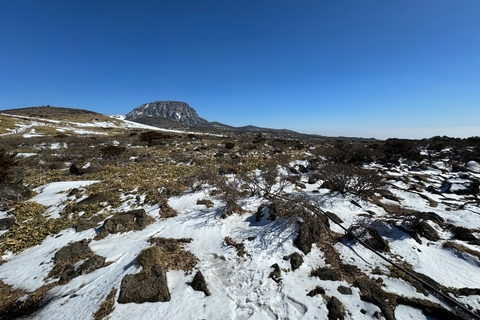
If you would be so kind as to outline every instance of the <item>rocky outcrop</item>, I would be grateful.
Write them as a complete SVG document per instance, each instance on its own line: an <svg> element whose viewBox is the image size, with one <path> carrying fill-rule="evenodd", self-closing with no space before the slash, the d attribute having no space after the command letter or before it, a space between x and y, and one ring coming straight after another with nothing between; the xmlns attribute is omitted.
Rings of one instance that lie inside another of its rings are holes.
<svg viewBox="0 0 480 320"><path fill-rule="evenodd" d="M143 272L136 274L127 275L122 279L120 293L118 300L119 303L126 303L163 302L170 301L171 297L167 284L166 274L164 268L160 265L156 265L148 272L141 271Z"/></svg>
<svg viewBox="0 0 480 320"><path fill-rule="evenodd" d="M156 101L154 102L144 104L136 108L125 116L127 120L133 120L137 118L166 118L190 126L206 125L209 123L204 119L199 117L195 110L186 103L185 102L171 101Z"/></svg>

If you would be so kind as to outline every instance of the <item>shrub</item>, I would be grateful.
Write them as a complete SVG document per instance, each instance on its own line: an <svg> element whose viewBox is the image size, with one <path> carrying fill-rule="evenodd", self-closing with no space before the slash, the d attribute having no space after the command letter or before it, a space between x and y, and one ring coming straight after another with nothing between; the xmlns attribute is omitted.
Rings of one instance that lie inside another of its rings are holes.
<svg viewBox="0 0 480 320"><path fill-rule="evenodd" d="M10 175L13 168L19 164L14 158L15 158L16 154L13 154L7 153L5 149L0 149L0 183L8 182L12 181L12 179Z"/></svg>
<svg viewBox="0 0 480 320"><path fill-rule="evenodd" d="M384 188L385 184L383 177L372 170L365 169L361 167L356 167L346 164L330 164L325 166L321 170L320 175L325 182L323 186L333 191L339 191L343 193L350 192L362 197L367 197Z"/></svg>

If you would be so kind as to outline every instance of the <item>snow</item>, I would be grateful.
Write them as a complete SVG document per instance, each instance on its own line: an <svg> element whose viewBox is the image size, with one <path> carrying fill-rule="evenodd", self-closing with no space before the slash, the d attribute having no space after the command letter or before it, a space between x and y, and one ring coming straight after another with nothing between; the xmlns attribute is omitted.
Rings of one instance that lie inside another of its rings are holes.
<svg viewBox="0 0 480 320"><path fill-rule="evenodd" d="M59 204L67 199L68 190L75 188L79 188L87 186L98 182L100 181L69 181L65 182L57 182L49 183L33 190L38 193L36 196L29 200L30 201L39 203L45 206L54 206Z"/></svg>

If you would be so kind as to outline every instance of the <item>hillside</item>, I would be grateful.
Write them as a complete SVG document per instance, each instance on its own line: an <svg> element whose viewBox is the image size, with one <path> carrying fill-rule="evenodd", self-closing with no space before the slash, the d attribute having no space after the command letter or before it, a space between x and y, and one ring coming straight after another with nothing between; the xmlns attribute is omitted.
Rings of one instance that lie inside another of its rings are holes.
<svg viewBox="0 0 480 320"><path fill-rule="evenodd" d="M0 141L0 178L0 319L11 319L223 319L476 319L480 314L480 200L480 150L477 138L459 139L440 137L420 141L391 139L384 141L302 139L302 134L288 140L281 134L190 132L154 128L128 121L110 118L81 122L33 113L11 116L2 111L0 126L6 132ZM42 127L52 128L40 134Z"/></svg>

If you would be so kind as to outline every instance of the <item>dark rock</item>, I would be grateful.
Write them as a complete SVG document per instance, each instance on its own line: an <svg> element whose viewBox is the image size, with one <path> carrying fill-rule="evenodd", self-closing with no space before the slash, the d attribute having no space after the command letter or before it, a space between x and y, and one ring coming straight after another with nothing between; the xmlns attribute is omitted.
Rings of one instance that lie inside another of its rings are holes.
<svg viewBox="0 0 480 320"><path fill-rule="evenodd" d="M321 179L321 176L319 174L315 173L311 174L308 178L308 184L314 184Z"/></svg>
<svg viewBox="0 0 480 320"><path fill-rule="evenodd" d="M0 206L10 205L18 201L24 200L29 198L33 196L32 191L27 187L21 184L11 183L0 183Z"/></svg>
<svg viewBox="0 0 480 320"><path fill-rule="evenodd" d="M54 261L57 262L72 259L78 259L78 260L83 258L88 257L94 254L90 248L86 240L82 240L78 242L71 243L57 251L54 257Z"/></svg>
<svg viewBox="0 0 480 320"><path fill-rule="evenodd" d="M343 220L334 213L329 211L326 212L331 219L337 223L343 223Z"/></svg>
<svg viewBox="0 0 480 320"><path fill-rule="evenodd" d="M445 180L440 188L441 192L446 193L453 193L459 195L477 195L480 191L480 181L476 179L468 178L470 177L465 177L464 179L469 181L461 182L455 182L455 180Z"/></svg>
<svg viewBox="0 0 480 320"><path fill-rule="evenodd" d="M78 221L76 228L76 232L80 232L97 227L97 223L96 223L93 221L83 219L85 220L82 220Z"/></svg>
<svg viewBox="0 0 480 320"><path fill-rule="evenodd" d="M303 165L299 165L298 170L299 172L304 174L307 173L308 173L308 169L304 166Z"/></svg>
<svg viewBox="0 0 480 320"><path fill-rule="evenodd" d="M8 218L4 218L0 219L0 231L3 230L9 230L11 227L19 225L16 222L16 221L15 217L6 217Z"/></svg>
<svg viewBox="0 0 480 320"><path fill-rule="evenodd" d="M328 303L327 302L328 316L328 320L344 320L344 308L340 301L335 297L332 297Z"/></svg>
<svg viewBox="0 0 480 320"><path fill-rule="evenodd" d="M413 228L418 234L431 241L438 241L440 238L438 234L435 229L426 222L424 221L417 220L413 222Z"/></svg>
<svg viewBox="0 0 480 320"><path fill-rule="evenodd" d="M61 275L59 280L59 284L63 284L67 283L74 278L78 276L87 274L92 272L104 266L105 258L96 254L93 256L78 267L76 269L72 266L66 268Z"/></svg>
<svg viewBox="0 0 480 320"><path fill-rule="evenodd" d="M461 288L459 289L458 290L458 294L461 295L467 296L468 295L479 295L480 297L480 288Z"/></svg>
<svg viewBox="0 0 480 320"><path fill-rule="evenodd" d="M96 193L98 194L94 194L81 201L76 204L76 207L79 208L89 205L99 204L100 203L109 201L105 193Z"/></svg>
<svg viewBox="0 0 480 320"><path fill-rule="evenodd" d="M307 295L308 296L313 297L319 294L325 294L325 290L321 287L320 286L316 286L315 288L310 291Z"/></svg>
<svg viewBox="0 0 480 320"><path fill-rule="evenodd" d="M103 267L105 263L105 257L95 254L94 255L86 261L79 267L77 271L78 271L79 275L82 275L90 273L98 269Z"/></svg>
<svg viewBox="0 0 480 320"><path fill-rule="evenodd" d="M381 251L381 252L389 250L388 243L386 240L382 238L378 231L374 228L370 226L356 225L350 227L348 230L373 249L377 251ZM353 238L349 233L347 236L348 239L352 240Z"/></svg>
<svg viewBox="0 0 480 320"><path fill-rule="evenodd" d="M211 294L208 289L205 279L201 271L198 271L195 275L192 281L191 285L194 290L204 292L206 296L210 296Z"/></svg>
<svg viewBox="0 0 480 320"><path fill-rule="evenodd" d="M275 221L277 216L277 206L276 204L272 202L273 203L263 204L258 208L256 213L255 220L256 222L260 222L266 215L266 219L273 221Z"/></svg>
<svg viewBox="0 0 480 320"><path fill-rule="evenodd" d="M341 280L341 274L335 270L327 268L319 268L315 270L312 270L311 275L311 276L315 276L322 280L339 281Z"/></svg>
<svg viewBox="0 0 480 320"><path fill-rule="evenodd" d="M302 265L304 261L302 257L299 253L296 252L292 254L284 257L282 258L285 260L289 260L290 258L290 262L292 271L296 270L297 269Z"/></svg>
<svg viewBox="0 0 480 320"><path fill-rule="evenodd" d="M68 194L67 197L75 196L76 195L80 193L81 191L81 190L77 188L73 188Z"/></svg>
<svg viewBox="0 0 480 320"><path fill-rule="evenodd" d="M171 297L169 291L165 271L161 265L155 265L148 273L143 271L139 274L127 275L122 279L118 301L120 303L126 303L163 302L170 301Z"/></svg>
<svg viewBox="0 0 480 320"><path fill-rule="evenodd" d="M86 172L84 172L77 168L78 167L74 164L72 164L69 169L70 174L75 175L82 175Z"/></svg>
<svg viewBox="0 0 480 320"><path fill-rule="evenodd" d="M386 320L395 320L394 309L390 304L387 297L388 296L381 288L381 287L372 280L367 278L358 278L353 284L360 289L360 296L361 300L372 303L378 306L382 311Z"/></svg>
<svg viewBox="0 0 480 320"><path fill-rule="evenodd" d="M124 232L132 230L137 230L142 229L152 221L152 220L146 213L144 209L138 209L116 214L116 215L111 218L107 219L104 223L101 230L101 235L107 235L113 233Z"/></svg>
<svg viewBox="0 0 480 320"><path fill-rule="evenodd" d="M277 283L281 281L281 271L279 265L275 263L270 267L274 269L269 275L269 278L271 278Z"/></svg>
<svg viewBox="0 0 480 320"><path fill-rule="evenodd" d="M468 241L472 244L480 245L480 240L476 238L470 230L466 228L458 226L459 227L455 226L452 230L454 234L453 237L456 239L463 241Z"/></svg>
<svg viewBox="0 0 480 320"><path fill-rule="evenodd" d="M348 287L343 286L339 286L337 289L339 293L346 295L351 295L352 293L352 289Z"/></svg>
<svg viewBox="0 0 480 320"><path fill-rule="evenodd" d="M317 242L321 239L321 234L323 230L327 230L329 226L328 222L328 218L322 215L322 216L300 223L300 228L299 233L297 237L294 241L294 243L304 254L308 254L311 250L311 245Z"/></svg>

